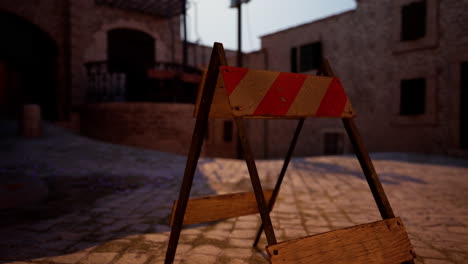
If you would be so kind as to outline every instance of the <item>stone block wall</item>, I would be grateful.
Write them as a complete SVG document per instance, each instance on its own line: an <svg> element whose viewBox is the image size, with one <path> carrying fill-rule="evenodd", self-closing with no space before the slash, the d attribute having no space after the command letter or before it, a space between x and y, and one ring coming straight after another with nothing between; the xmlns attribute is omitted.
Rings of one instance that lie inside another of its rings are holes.
<svg viewBox="0 0 468 264"><path fill-rule="evenodd" d="M177 153L186 155L189 149L195 121L193 117L194 106L187 104L143 103L99 103L85 106L81 111L80 124L81 133L89 137L117 144L121 144L167 152Z"/></svg>

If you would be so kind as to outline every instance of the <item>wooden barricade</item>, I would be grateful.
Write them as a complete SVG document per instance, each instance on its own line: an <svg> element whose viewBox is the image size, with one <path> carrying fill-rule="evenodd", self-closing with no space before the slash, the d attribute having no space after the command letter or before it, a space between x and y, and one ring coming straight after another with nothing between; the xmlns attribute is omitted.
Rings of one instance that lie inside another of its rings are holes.
<svg viewBox="0 0 468 264"><path fill-rule="evenodd" d="M254 243L255 247L264 230L268 245L266 249L271 263L414 263L415 254L400 218L395 217L362 139L354 122L355 113L339 79L335 77L328 62L324 59L317 76L256 70L227 66L223 45L215 42L208 69L204 76L199 92L195 109L196 122L178 200L174 204L171 220L171 233L166 254L165 264L173 263L182 226L259 213L262 221ZM384 220L297 239L278 243L274 232L269 213L273 208L304 121L307 117L328 117L341 118L381 215ZM189 199L191 187L209 118L231 118L235 120L240 141L252 184L253 192L220 195ZM244 118L299 119L298 124L274 189L269 191L263 191L250 145L247 136L244 122Z"/></svg>

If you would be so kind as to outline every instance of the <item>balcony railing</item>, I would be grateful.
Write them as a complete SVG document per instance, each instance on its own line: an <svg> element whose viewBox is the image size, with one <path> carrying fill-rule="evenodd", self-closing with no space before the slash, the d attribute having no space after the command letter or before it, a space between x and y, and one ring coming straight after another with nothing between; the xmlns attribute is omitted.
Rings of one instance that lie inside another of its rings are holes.
<svg viewBox="0 0 468 264"><path fill-rule="evenodd" d="M96 5L105 5L110 7L117 8L134 11L156 16L163 17L171 17L179 15L183 13L184 7L184 0L124 0L126 1L118 0L95 0Z"/></svg>
<svg viewBox="0 0 468 264"><path fill-rule="evenodd" d="M108 71L108 66L106 62L94 62L86 64L87 72L88 84L86 96L89 102L98 102L121 101L125 101L126 87L126 74L122 72L112 72L112 73Z"/></svg>
<svg viewBox="0 0 468 264"><path fill-rule="evenodd" d="M197 90L201 77L201 72L198 68L184 66L176 63L154 62L153 66L139 72L117 72L109 70L109 65L107 61L99 61L86 63L88 81L87 96L87 102L145 101L158 102L194 103L196 98Z"/></svg>

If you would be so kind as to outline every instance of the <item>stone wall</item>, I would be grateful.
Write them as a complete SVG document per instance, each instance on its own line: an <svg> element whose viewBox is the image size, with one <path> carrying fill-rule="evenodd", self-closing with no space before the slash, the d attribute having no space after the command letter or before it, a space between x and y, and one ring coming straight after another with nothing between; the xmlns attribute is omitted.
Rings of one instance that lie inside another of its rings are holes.
<svg viewBox="0 0 468 264"><path fill-rule="evenodd" d="M195 122L193 115L194 106L189 104L141 103L102 103L84 106L81 112L81 133L86 136L113 143L158 150L166 152L172 152L182 154L187 154L190 144Z"/></svg>

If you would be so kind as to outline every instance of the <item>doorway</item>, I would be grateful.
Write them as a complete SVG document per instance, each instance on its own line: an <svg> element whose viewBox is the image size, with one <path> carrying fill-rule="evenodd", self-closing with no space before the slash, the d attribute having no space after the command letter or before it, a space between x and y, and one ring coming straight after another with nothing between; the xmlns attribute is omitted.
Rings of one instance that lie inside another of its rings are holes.
<svg viewBox="0 0 468 264"><path fill-rule="evenodd" d="M0 32L2 39L0 42L0 117L7 119L14 119L18 118L22 104L40 104L43 118L47 120L57 120L58 116L56 90L57 76L56 72L57 48L54 41L46 33L30 22L13 14L5 12L0 12Z"/></svg>
<svg viewBox="0 0 468 264"><path fill-rule="evenodd" d="M468 149L468 62L464 62L461 64L460 81L461 86L460 101L460 138L461 148Z"/></svg>
<svg viewBox="0 0 468 264"><path fill-rule="evenodd" d="M153 37L141 31L130 29L113 29L108 32L108 45L107 50L109 71L112 73L115 72L125 73L127 78L126 89L126 101L144 101L147 82L146 72L148 68L152 67L155 61L155 41Z"/></svg>

